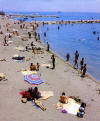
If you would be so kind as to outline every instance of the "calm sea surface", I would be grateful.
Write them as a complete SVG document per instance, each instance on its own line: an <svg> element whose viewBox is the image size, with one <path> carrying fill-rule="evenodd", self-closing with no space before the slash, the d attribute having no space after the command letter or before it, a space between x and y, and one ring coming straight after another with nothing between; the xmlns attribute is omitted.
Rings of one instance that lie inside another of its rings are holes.
<svg viewBox="0 0 100 121"><path fill-rule="evenodd" d="M38 33L40 33L41 40L45 43L48 41L50 44L50 48L55 52L64 58L65 58L66 53L69 52L71 56L70 61L71 64L73 64L74 56L75 51L78 50L79 52L79 62L82 57L86 58L85 59L85 63L87 64L87 71L94 77L98 80L100 80L100 40L97 40L97 37L100 37L100 25L99 23L95 23L89 24L76 24L56 25L56 24L40 26L38 29ZM86 19L84 20L91 19L100 19L100 14L98 13L74 13L50 12L37 12L41 15L57 15L60 17L58 18L52 17L46 18L48 17L40 18L28 18L27 21L32 21L36 20L41 21L48 21L67 20L77 20ZM34 14L34 12L26 13L21 13L21 12L17 14ZM44 32L48 33L46 37L43 36L44 34ZM93 31L96 31L96 34L93 34ZM58 27L59 25L60 29L58 31ZM18 20L18 18L15 18L13 19ZM19 18L19 19L23 19L21 18Z"/></svg>

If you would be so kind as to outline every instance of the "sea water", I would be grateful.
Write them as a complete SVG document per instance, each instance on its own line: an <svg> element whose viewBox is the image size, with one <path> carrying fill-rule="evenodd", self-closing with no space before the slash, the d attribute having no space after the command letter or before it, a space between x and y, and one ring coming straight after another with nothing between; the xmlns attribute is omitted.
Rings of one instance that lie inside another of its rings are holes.
<svg viewBox="0 0 100 121"><path fill-rule="evenodd" d="M50 43L50 49L57 53L58 54L65 59L66 53L70 53L71 58L70 59L70 63L73 64L75 51L78 50L79 54L79 63L82 57L86 58L85 59L85 63L87 64L87 71L94 77L98 80L100 80L100 40L97 40L97 37L100 37L100 24L98 23L89 23L85 24L81 23L83 24L63 24L61 25L57 24L43 25L38 28L38 33L40 33L41 42L42 40L46 45L46 41ZM48 17L28 18L27 21L32 21L36 20L41 21L50 21L69 20L87 20L96 19L100 19L100 13L74 13L56 12L37 12L41 15L55 15L59 16L59 18L53 17ZM24 13L19 12L18 14L30 15L35 13L34 12L30 12L28 13L24 12ZM21 19L23 18L14 18L16 20ZM44 37L44 32L46 32L46 37ZM96 31L96 34L93 34L93 31ZM58 25L60 29L58 31Z"/></svg>
<svg viewBox="0 0 100 121"><path fill-rule="evenodd" d="M100 24L66 24L58 25L54 24L52 25L48 25L40 26L38 30L38 31L40 34L41 39L46 45L46 42L49 42L50 44L50 49L57 53L58 54L65 59L66 57L66 53L70 53L71 58L70 59L70 63L73 64L74 59L75 55L74 55L76 50L78 50L79 54L79 63L82 57L86 58L85 59L85 63L87 64L87 71L92 75L98 80L100 79L100 40L97 40L97 38L100 34ZM93 31L97 31L98 33L94 35L93 32ZM44 32L46 32L46 37L44 37ZM59 25L60 29L58 31L58 27Z"/></svg>

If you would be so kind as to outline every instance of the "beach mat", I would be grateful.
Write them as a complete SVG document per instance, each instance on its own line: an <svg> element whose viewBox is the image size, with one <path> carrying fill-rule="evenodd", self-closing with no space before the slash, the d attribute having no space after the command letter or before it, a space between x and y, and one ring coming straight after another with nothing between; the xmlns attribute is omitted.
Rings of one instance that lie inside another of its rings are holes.
<svg viewBox="0 0 100 121"><path fill-rule="evenodd" d="M54 95L53 91L40 91L41 96L43 100L46 100L52 96L54 96Z"/></svg>
<svg viewBox="0 0 100 121"><path fill-rule="evenodd" d="M63 104L63 110L65 110L69 113L75 115L77 115L77 113L80 107L80 104L77 103L73 100L75 99L68 98L68 103L67 104Z"/></svg>
<svg viewBox="0 0 100 121"><path fill-rule="evenodd" d="M39 109L39 106L36 105L32 99L31 102L33 105L34 106L38 109Z"/></svg>
<svg viewBox="0 0 100 121"><path fill-rule="evenodd" d="M24 70L26 71L22 71L20 72L24 75L33 74L37 74L37 71L36 71Z"/></svg>
<svg viewBox="0 0 100 121"><path fill-rule="evenodd" d="M51 67L51 65L49 64L43 64L40 66L45 67Z"/></svg>

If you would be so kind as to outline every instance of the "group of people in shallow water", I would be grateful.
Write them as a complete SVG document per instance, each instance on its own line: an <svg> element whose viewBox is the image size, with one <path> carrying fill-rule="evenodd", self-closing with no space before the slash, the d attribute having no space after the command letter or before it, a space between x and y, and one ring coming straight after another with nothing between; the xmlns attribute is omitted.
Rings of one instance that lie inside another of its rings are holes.
<svg viewBox="0 0 100 121"><path fill-rule="evenodd" d="M84 58L82 58L80 62L80 69L82 73L82 77L84 77L86 73L87 69L86 64L84 62ZM73 67L76 69L78 69L78 62L79 56L79 52L76 50L75 54L74 65ZM69 61L70 57L70 54L68 52L66 55L66 61Z"/></svg>
<svg viewBox="0 0 100 121"><path fill-rule="evenodd" d="M80 62L80 69L82 73L82 77L84 77L86 73L87 69L86 64L84 62L84 58L82 58ZM73 67L76 69L78 69L78 62L79 56L79 52L76 50L75 54L74 65ZM55 67L55 59L54 55L51 56L53 68L52 69L56 68ZM66 61L69 61L70 57L70 54L68 52L66 55ZM50 49L50 45L47 41L47 51L51 50Z"/></svg>

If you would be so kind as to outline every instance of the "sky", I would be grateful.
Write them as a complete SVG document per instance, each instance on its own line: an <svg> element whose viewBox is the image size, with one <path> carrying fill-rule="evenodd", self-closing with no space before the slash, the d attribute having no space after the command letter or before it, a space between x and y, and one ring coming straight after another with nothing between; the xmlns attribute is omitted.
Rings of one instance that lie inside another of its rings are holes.
<svg viewBox="0 0 100 121"><path fill-rule="evenodd" d="M23 11L21 12L25 11L29 12L34 11L32 12L41 11L57 11L72 12L100 12L100 0L0 0L0 10L7 11L21 11L19 12Z"/></svg>

